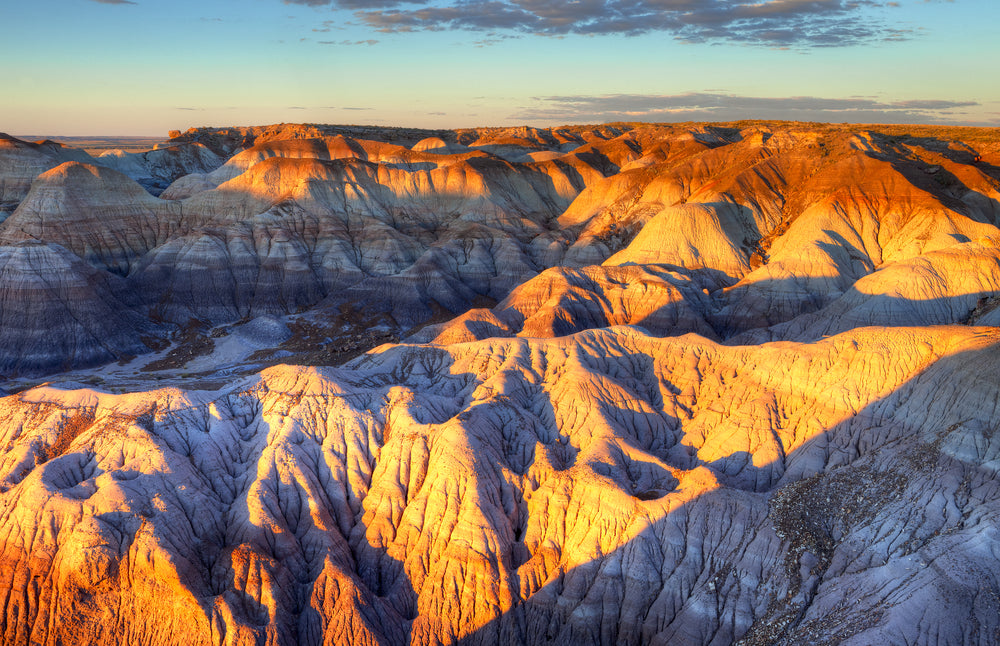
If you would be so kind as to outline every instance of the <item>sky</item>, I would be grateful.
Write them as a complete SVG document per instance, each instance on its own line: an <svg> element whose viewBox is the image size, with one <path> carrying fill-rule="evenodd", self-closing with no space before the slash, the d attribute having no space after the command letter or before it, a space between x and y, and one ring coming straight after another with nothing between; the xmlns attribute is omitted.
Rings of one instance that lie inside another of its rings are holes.
<svg viewBox="0 0 1000 646"><path fill-rule="evenodd" d="M1000 58L1000 3L995 0L577 0L566 2L519 0L0 0L0 88L0 131L18 135L160 135L197 126L260 125L285 122L388 125L439 128L646 121L661 122L766 119L864 123L930 123L1000 126L1000 81L995 67Z"/></svg>

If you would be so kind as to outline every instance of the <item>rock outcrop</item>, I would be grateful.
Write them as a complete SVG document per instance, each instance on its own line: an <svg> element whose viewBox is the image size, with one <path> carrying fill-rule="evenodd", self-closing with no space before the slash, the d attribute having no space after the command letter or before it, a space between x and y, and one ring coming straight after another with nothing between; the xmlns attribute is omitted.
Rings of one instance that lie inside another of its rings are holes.
<svg viewBox="0 0 1000 646"><path fill-rule="evenodd" d="M492 310L474 309L450 321L425 328L411 337L412 341L445 344L495 337L517 336L542 338L568 335L582 330L620 325L635 325L657 335L676 335L692 332L713 340L718 337L703 316L712 308L704 284L713 284L710 279L687 276L658 265L634 266L587 267L580 269L553 268L522 284Z"/></svg>

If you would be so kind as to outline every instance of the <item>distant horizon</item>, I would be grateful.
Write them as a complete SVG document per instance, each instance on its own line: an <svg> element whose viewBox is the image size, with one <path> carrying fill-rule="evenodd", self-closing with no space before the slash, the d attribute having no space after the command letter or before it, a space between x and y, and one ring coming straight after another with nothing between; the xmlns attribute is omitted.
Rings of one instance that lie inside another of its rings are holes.
<svg viewBox="0 0 1000 646"><path fill-rule="evenodd" d="M101 134L75 134L71 135L47 133L39 134L35 133L27 134L21 134L7 133L11 136L19 139L30 138L51 138L56 137L66 139L91 139L95 138L112 139L136 139L140 140L149 139L153 139L163 136L158 134L130 134L116 135L103 133Z"/></svg>
<svg viewBox="0 0 1000 646"><path fill-rule="evenodd" d="M153 136L172 130L235 123L342 123L363 119L371 124L436 129L584 124L622 121L697 122L757 119L869 124L931 124L982 127L1000 127L1000 84L993 83L1000 44L993 31L1000 20L1000 6L992 0L707 0L697 3L601 0L550 4L516 0L258 0L250 4L236 0L154 2L150 0L39 0L5 5L0 56L18 63L0 68L5 95L0 111L0 130L75 136Z"/></svg>
<svg viewBox="0 0 1000 646"><path fill-rule="evenodd" d="M905 127L981 129L1000 129L1000 125L916 122L856 122L810 121L789 119L745 118L726 120L691 120L670 122L620 121L581 123L566 123L555 125L539 125L530 123L448 127L426 127L403 125L327 122L284 122L245 124L234 124L221 126L205 125L168 129L165 133L145 134L116 134L100 133L78 134L36 133L25 134L5 133L16 138L28 141L64 139L69 140L85 140L90 139L119 141L124 140L156 140L162 142L170 142L169 132L179 130L182 134L192 129L199 130L237 128L253 128L288 125L402 129L434 131L447 131L496 128L503 129L527 128L546 129L596 127L618 124L640 126L722 125L753 122L782 124L795 123L851 127ZM0 133L6 132L0 126Z"/></svg>

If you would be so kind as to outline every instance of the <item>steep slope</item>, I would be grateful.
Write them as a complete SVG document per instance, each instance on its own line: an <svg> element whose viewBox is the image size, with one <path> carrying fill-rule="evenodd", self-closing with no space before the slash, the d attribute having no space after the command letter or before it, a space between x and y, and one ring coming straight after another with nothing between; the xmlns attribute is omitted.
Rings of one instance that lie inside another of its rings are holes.
<svg viewBox="0 0 1000 646"><path fill-rule="evenodd" d="M0 642L7 644L531 644L992 644L998 641L1000 491L997 484L1000 321L1000 148L995 131L744 123L709 125L473 129L452 131L288 124L175 132L176 152L227 163L183 176L157 199L127 176L58 147L0 138L0 179L12 215L0 224L0 385L17 394L0 397ZM170 337L175 343L151 358L130 359ZM64 388L12 377L48 373ZM341 367L272 366L279 359ZM410 332L409 343L372 346Z"/></svg>
<svg viewBox="0 0 1000 646"><path fill-rule="evenodd" d="M123 275L127 274L134 262L151 249L164 242L179 228L181 211L178 205L153 198L135 182L119 172L96 165L68 162L40 175L33 183L31 190L17 209L0 227L0 243L9 244L30 240L59 244L95 266Z"/></svg>
<svg viewBox="0 0 1000 646"><path fill-rule="evenodd" d="M560 234L551 231L551 223L583 186L586 174L565 163L543 163L519 166L480 155L434 156L439 162L424 170L421 162L407 159L407 149L369 142L365 146L342 138L335 140L297 140L290 145L257 147L247 159L227 164L237 175L212 190L201 191L182 202L188 233L175 236L145 258L135 277L152 304L172 295L161 311L175 321L191 316L221 322L251 315L293 312L347 287L330 306L362 301L372 310L391 312L401 325L412 326L432 316L431 301L452 312L462 312L478 295L498 299L546 265L549 242ZM208 292L201 287L206 272L217 277ZM361 160L358 156L381 159L377 162ZM599 173L586 165L591 177ZM275 270L284 276L270 278ZM245 162L249 170L238 172Z"/></svg>
<svg viewBox="0 0 1000 646"><path fill-rule="evenodd" d="M40 174L66 161L93 162L92 158L85 151L77 150L48 141L31 143L0 133L0 215L5 217L15 209L28 193L32 181Z"/></svg>
<svg viewBox="0 0 1000 646"><path fill-rule="evenodd" d="M56 245L29 242L16 246L0 246L0 339L0 371L8 377L23 372L34 374L59 371L109 362L150 351L146 341L163 331L132 310L136 300L121 279L90 266L65 249Z"/></svg>
<svg viewBox="0 0 1000 646"><path fill-rule="evenodd" d="M136 153L119 150L113 150L102 153L96 162L118 171L132 178L154 195L159 195L178 178L196 173L208 173L218 168L225 161L202 144L185 144L174 146L158 147L153 150Z"/></svg>
<svg viewBox="0 0 1000 646"><path fill-rule="evenodd" d="M340 136L412 147L429 138L440 139L448 144L457 144L461 146L511 145L534 149L575 146L590 142L607 140L630 130L632 126L568 126L542 129L529 127L497 128L475 128L452 130L433 130L397 127L319 124L281 124L265 126L215 128L191 128L185 132L175 131L169 132L172 144L201 143L223 157L227 157L258 144L284 140L311 139Z"/></svg>
<svg viewBox="0 0 1000 646"><path fill-rule="evenodd" d="M737 303L725 315L725 325L732 330L743 330L781 322L824 305L844 292L856 281L884 263L903 260L972 239L993 234L996 230L995 213L975 204L963 204L926 190L896 170L893 163L857 153L812 177L806 185L807 190L824 197L812 202L768 248L768 262L744 278L729 297ZM979 183L984 185L985 197L995 193L980 173Z"/></svg>
<svg viewBox="0 0 1000 646"><path fill-rule="evenodd" d="M1000 294L1000 251L995 238L983 238L979 240L954 245L903 261L889 263L856 281L844 294L819 311L801 316L770 328L753 330L733 338L735 343L755 343L784 338L812 340L858 327L878 325L907 325L918 326L937 325L968 321L987 305L993 305Z"/></svg>
<svg viewBox="0 0 1000 646"><path fill-rule="evenodd" d="M262 316L305 317L330 340L385 324L389 335L405 335L422 325L463 315L455 324L420 333L423 340L485 338L492 335L559 335L612 324L636 324L659 334L697 333L720 339L805 339L849 328L816 326L807 318L862 289L892 291L863 281L891 266L915 267L935 253L974 254L985 263L994 252L961 245L996 235L1000 207L1000 172L989 132L926 128L869 130L838 126L757 123L710 126L621 126L418 131L342 126L292 125L197 131L173 138L175 146L148 153L143 159L172 159L168 171L212 159L209 146L236 152L221 168L182 176L157 200L113 170L73 162L45 171L0 231L4 245L36 240L61 245L95 267L126 277L129 289L142 296L133 312L179 325L225 326ZM996 292L990 280L979 281L945 309L934 303L959 289L954 280L931 275L926 286L906 297L926 301L935 313L921 320L955 324L984 314ZM844 317L858 324L907 324L908 308ZM71 153L50 144L19 144L11 149L54 158ZM490 313L469 309L494 306L523 284L516 297ZM975 146L953 138L968 135Z"/></svg>
<svg viewBox="0 0 1000 646"><path fill-rule="evenodd" d="M657 265L640 266L588 267L580 269L553 268L545 271L514 289L509 296L491 310L474 309L448 322L426 327L410 338L413 342L456 343L492 337L524 336L541 338L567 335L587 329L629 324L640 326L655 335L678 335L691 332L715 339L715 334L702 315L712 307L704 285L715 285L713 277L684 275Z"/></svg>
<svg viewBox="0 0 1000 646"><path fill-rule="evenodd" d="M395 346L371 353L342 370L280 368L217 395L166 390L125 396L42 388L3 400L0 512L4 641L71 644L116 641L211 643L544 643L813 643L820 638L852 644L943 640L969 644L999 628L993 606L973 599L1000 592L1000 571L992 554L998 510L992 432L1000 386L993 374L999 338L985 329L859 330L810 345L788 343L733 349L691 336L656 340L624 327L552 340L496 340L442 347Z"/></svg>
<svg viewBox="0 0 1000 646"><path fill-rule="evenodd" d="M968 145L943 139L827 129L754 127L724 131L713 139L705 133L629 132L627 136L644 144L650 152L605 179L590 183L558 220L575 241L556 264L580 267L593 274L595 265L637 265L651 271L672 271L710 296L688 295L685 305L721 336L741 340L792 339L821 318L827 331L806 334L803 339L864 324L956 323L965 321L981 299L991 300L997 290L987 275L959 288L959 278L924 272L925 280L914 283L898 306L836 322L847 305L827 311L821 308L854 293L855 284L865 290L890 291L889 279L927 262L988 264L999 257L992 244L985 249L964 243L996 235L1000 200L1000 173ZM611 320L600 312L618 290L644 286L641 271L634 282L620 284L566 282L548 299L550 320L561 321L558 333L570 333ZM479 311L455 322L452 332L424 332L420 339L475 338L520 331L518 320L506 318L499 308L488 315ZM624 308L612 320L642 325L643 315L631 316ZM676 334L696 329L681 323L674 328L656 327L657 333ZM899 271L881 273L881 288L866 277L898 264ZM911 300L936 313L914 316ZM484 322L477 333L462 327L475 321ZM511 301L503 310L534 307ZM962 297L942 306L958 289Z"/></svg>
<svg viewBox="0 0 1000 646"><path fill-rule="evenodd" d="M245 172L256 164L273 157L296 159L314 159L326 161L341 159L348 160L357 160L388 164L394 167L412 170L420 169L427 170L475 157L488 157L485 153L470 152L465 154L432 154L410 149L403 146L376 141L360 140L342 136L324 138L280 140L259 143L234 155L220 168L206 174L206 180L216 185L229 180Z"/></svg>

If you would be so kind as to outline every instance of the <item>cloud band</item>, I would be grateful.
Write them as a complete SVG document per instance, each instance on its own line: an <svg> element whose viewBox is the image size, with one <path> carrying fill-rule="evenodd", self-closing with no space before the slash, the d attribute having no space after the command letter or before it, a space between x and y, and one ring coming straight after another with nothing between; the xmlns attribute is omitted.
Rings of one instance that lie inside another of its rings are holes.
<svg viewBox="0 0 1000 646"><path fill-rule="evenodd" d="M287 0L298 4L325 5L353 11L360 20L381 32L439 30L502 31L558 36L572 34L613 34L636 35L655 32L666 32L681 40L696 42L727 41L775 46L800 47L849 46L868 42L899 40L907 37L908 31L887 26L879 10L894 7L899 3L877 0L575 0L567 2L552 2L545 0Z"/></svg>

